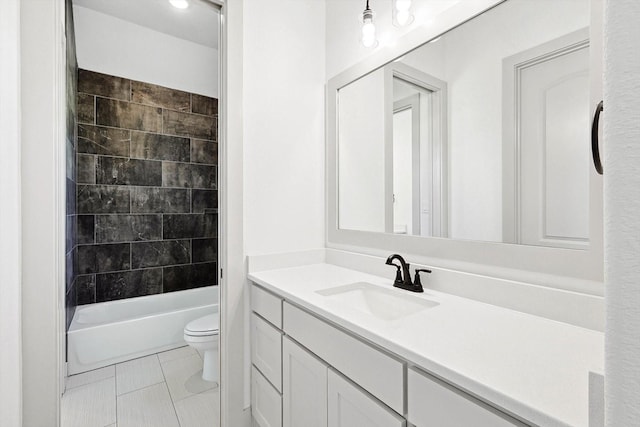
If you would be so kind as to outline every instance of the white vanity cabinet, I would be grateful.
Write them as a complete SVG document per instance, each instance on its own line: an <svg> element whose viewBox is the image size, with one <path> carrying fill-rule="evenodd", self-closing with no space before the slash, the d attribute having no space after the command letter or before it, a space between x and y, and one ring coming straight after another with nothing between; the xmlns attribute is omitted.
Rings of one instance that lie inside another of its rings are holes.
<svg viewBox="0 0 640 427"><path fill-rule="evenodd" d="M421 372L413 368L408 368L408 420L416 427L459 427L463 426L484 427L524 427L525 425L503 413L496 410L461 391L427 374Z"/></svg>
<svg viewBox="0 0 640 427"><path fill-rule="evenodd" d="M251 353L252 357L252 412L255 426L264 427L405 427L410 424L416 427L522 427L526 425L460 390L418 369L409 366L408 362L321 318L253 284L252 289Z"/></svg>

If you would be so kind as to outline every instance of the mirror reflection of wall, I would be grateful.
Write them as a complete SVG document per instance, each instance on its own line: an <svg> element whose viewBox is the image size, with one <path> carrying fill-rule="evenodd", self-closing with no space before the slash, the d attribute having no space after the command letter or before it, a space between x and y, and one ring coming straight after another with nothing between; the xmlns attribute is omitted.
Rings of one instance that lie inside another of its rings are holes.
<svg viewBox="0 0 640 427"><path fill-rule="evenodd" d="M584 249L588 246L589 205L589 103L588 48L589 2L577 0L557 0L545 2L545 7L531 0L509 0L375 71L339 89L338 94L338 228L470 240L503 242Z"/></svg>

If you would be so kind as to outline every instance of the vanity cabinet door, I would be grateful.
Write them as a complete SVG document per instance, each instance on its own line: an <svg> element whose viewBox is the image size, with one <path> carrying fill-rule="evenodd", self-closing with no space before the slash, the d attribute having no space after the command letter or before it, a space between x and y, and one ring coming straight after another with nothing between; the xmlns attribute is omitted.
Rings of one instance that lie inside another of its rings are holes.
<svg viewBox="0 0 640 427"><path fill-rule="evenodd" d="M406 427L406 421L391 409L343 377L332 369L329 369L328 376L328 427Z"/></svg>
<svg viewBox="0 0 640 427"><path fill-rule="evenodd" d="M413 369L408 369L408 421L418 427L459 427L463 426L484 427L526 427L526 425L470 396L435 378Z"/></svg>
<svg viewBox="0 0 640 427"><path fill-rule="evenodd" d="M326 364L312 354L301 347L286 336L283 341L283 427L327 427L327 375L328 369Z"/></svg>

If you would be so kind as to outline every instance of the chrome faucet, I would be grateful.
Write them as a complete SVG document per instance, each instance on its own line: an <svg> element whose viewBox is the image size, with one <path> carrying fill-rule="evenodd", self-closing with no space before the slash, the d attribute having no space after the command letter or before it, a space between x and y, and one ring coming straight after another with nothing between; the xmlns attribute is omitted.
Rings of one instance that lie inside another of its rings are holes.
<svg viewBox="0 0 640 427"><path fill-rule="evenodd" d="M425 269L416 269L415 274L415 281L412 282L410 274L410 264L406 262L402 256L398 254L393 254L388 257L385 264L387 265L391 265L397 268L395 281L393 286L413 292L424 292L419 275L422 272L431 273L431 270ZM398 260L401 265L394 264L393 260Z"/></svg>

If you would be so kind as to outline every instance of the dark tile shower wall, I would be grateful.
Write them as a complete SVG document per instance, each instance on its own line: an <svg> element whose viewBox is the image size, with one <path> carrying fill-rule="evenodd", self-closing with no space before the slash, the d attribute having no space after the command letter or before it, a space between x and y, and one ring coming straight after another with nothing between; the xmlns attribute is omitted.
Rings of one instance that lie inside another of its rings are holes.
<svg viewBox="0 0 640 427"><path fill-rule="evenodd" d="M217 123L218 107L216 99L150 84L79 69L77 107L78 122L77 167L77 272L76 287L77 305L176 291L217 284Z"/></svg>
<svg viewBox="0 0 640 427"><path fill-rule="evenodd" d="M65 284L66 296L65 300L66 318L66 329L68 329L76 309L76 281L77 269L76 254L77 250L76 219L76 199L75 195L77 174L76 163L77 137L77 127L76 123L77 115L76 107L77 89L77 78L78 72L71 0L67 0L65 5L66 21L66 50L67 54L66 71L66 120L66 200L65 247L66 275Z"/></svg>

